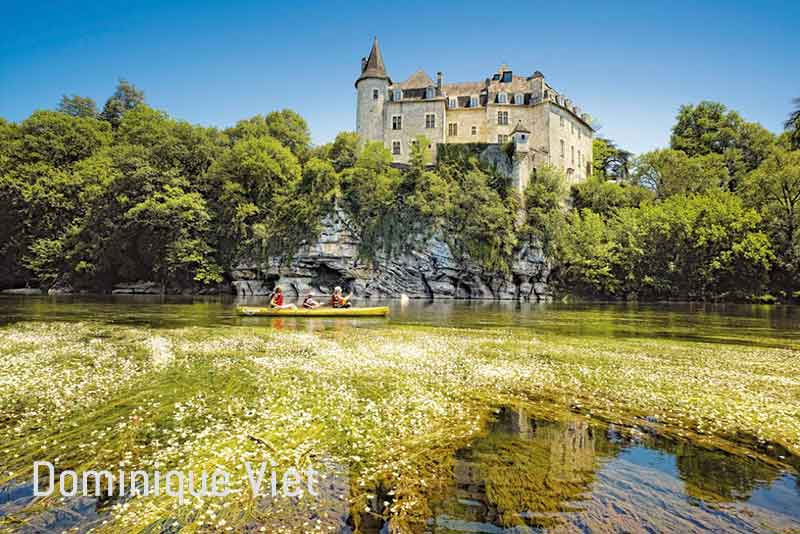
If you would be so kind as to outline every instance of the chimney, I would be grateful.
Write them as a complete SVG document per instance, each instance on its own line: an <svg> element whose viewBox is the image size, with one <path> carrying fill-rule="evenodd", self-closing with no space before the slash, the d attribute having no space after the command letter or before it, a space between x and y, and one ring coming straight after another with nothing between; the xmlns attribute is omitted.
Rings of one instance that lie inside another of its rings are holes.
<svg viewBox="0 0 800 534"><path fill-rule="evenodd" d="M436 80L437 88L441 90L443 85L443 75L441 71L436 73Z"/></svg>

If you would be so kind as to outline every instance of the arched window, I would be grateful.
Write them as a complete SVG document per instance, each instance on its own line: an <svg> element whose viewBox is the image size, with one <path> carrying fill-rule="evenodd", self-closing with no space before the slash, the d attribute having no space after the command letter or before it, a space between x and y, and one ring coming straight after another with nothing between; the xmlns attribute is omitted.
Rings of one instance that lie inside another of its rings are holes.
<svg viewBox="0 0 800 534"><path fill-rule="evenodd" d="M430 99L434 98L434 88L432 87L428 87L426 88L425 97L426 99Z"/></svg>
<svg viewBox="0 0 800 534"><path fill-rule="evenodd" d="M522 105L524 102L524 95L520 93L518 93L514 95L514 103L517 105Z"/></svg>
<svg viewBox="0 0 800 534"><path fill-rule="evenodd" d="M397 101L401 100L402 98L402 90L398 89L395 89L394 92L394 100Z"/></svg>
<svg viewBox="0 0 800 534"><path fill-rule="evenodd" d="M497 99L498 103L502 104L506 104L507 102L507 94L503 92L501 93L499 93Z"/></svg>

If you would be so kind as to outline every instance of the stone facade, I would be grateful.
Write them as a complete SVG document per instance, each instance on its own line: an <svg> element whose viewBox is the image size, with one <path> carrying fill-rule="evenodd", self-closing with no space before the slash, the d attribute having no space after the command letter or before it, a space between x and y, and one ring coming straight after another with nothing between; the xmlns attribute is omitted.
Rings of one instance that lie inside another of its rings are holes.
<svg viewBox="0 0 800 534"><path fill-rule="evenodd" d="M392 152L394 163L408 164L412 144L422 135L426 138L434 155L438 144L453 143L476 143L503 144L515 141L514 130L527 130L526 142L518 161L515 165L514 181L522 191L526 185L530 171L549 164L563 170L571 182L584 181L591 173L593 131L589 116L547 83L542 73L538 71L529 76L518 76L505 64L481 82L445 83L441 71L433 81L422 69L403 82L394 83L387 73L376 39L369 56L362 60L361 74L356 82L357 96L357 132L362 140L382 142ZM516 174L525 171L529 174Z"/></svg>

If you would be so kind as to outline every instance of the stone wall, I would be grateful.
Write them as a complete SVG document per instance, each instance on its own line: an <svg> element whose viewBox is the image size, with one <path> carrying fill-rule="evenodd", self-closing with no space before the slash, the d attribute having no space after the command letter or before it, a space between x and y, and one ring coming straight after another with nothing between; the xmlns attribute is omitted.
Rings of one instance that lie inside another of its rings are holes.
<svg viewBox="0 0 800 534"><path fill-rule="evenodd" d="M276 259L265 265L258 265L253 262L244 262L232 273L234 290L240 297L268 295L275 285L280 285L289 298L299 297L309 293L316 295L327 294L337 285L353 291L358 297L373 298L407 296L411 298L438 299L463 298L539 300L549 300L550 294L545 282L548 272L547 262L539 250L523 249L517 257L510 275L487 273L477 265L457 262L442 236L419 240L411 251L391 258L380 258L372 263L359 258L357 240L349 229L349 223L345 214L338 212L324 220L324 230L317 241L301 249L288 264L282 264Z"/></svg>

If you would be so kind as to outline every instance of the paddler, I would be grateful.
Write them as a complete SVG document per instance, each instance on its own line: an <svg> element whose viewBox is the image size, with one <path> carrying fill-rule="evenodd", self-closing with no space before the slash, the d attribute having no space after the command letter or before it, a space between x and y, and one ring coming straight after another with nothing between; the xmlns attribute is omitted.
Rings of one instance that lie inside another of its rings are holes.
<svg viewBox="0 0 800 534"><path fill-rule="evenodd" d="M297 309L296 305L292 303L284 304L284 296L282 290L279 286L276 286L272 295L270 302L270 307L278 309Z"/></svg>
<svg viewBox="0 0 800 534"><path fill-rule="evenodd" d="M352 291L345 297L342 295L342 287L336 286L331 297L330 303L333 308L349 308L351 304L350 300L352 296Z"/></svg>

